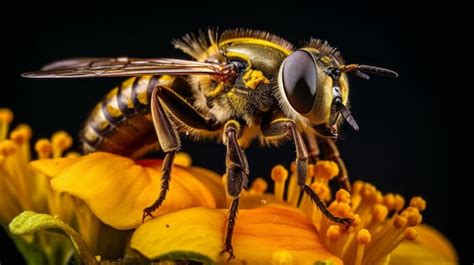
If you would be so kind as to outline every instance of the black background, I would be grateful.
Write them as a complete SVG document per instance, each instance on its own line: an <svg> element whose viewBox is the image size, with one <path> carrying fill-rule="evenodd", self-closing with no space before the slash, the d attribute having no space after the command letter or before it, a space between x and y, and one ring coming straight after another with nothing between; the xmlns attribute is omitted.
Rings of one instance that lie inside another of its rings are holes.
<svg viewBox="0 0 474 265"><path fill-rule="evenodd" d="M393 79L374 77L369 81L351 78L351 93L352 111L362 129L356 135L346 126L343 139L338 143L353 179L362 179L374 183L384 192L397 192L406 196L421 195L428 201L428 208L423 219L444 233L457 248L462 263L470 264L473 260L470 244L466 241L472 234L467 215L472 208L467 181L472 175L467 172L467 128L472 121L468 113L468 92L466 54L463 37L473 30L465 30L467 18L448 5L397 5L389 2L361 3L351 6L326 2L288 3L298 8L258 8L233 2L225 5L183 9L161 6L157 0L155 5L132 3L124 8L83 4L76 6L66 4L49 7L26 6L6 7L1 16L2 68L0 107L10 107L15 113L15 123L28 123L34 128L34 139L48 136L56 130L65 129L76 137L91 108L121 79L47 80L27 80L20 77L21 72L39 69L43 64L66 57L87 56L111 57L127 55L133 57L167 57L188 58L172 47L170 40L202 28L219 26L221 30L237 27L254 28L270 31L296 44L312 36L325 39L341 50L347 62L376 65L398 70L401 78ZM268 176L271 168L275 163L289 164L294 157L293 144L287 144L277 149L252 147L247 152L253 177ZM196 164L224 172L224 147L216 144L184 142L183 150L191 154ZM17 264L20 257L1 231L0 264Z"/></svg>

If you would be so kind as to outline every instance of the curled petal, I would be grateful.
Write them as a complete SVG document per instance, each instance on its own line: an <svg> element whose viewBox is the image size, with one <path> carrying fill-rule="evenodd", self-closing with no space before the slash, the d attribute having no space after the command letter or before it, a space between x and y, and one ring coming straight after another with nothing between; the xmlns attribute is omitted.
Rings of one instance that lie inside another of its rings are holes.
<svg viewBox="0 0 474 265"><path fill-rule="evenodd" d="M103 222L117 229L131 229L137 227L141 222L142 212L144 208L152 204L156 199L160 190L161 172L155 168L161 168L161 161L157 160L134 161L127 158L107 153L99 152L76 158L43 159L32 162L32 166L52 178L51 182L53 189L59 192L67 192L85 201L95 215ZM178 166L174 166L171 175L170 191L163 205L153 214L156 216L186 208L199 206L215 208L216 202L210 190L186 169Z"/></svg>
<svg viewBox="0 0 474 265"><path fill-rule="evenodd" d="M341 260L327 251L322 245L315 229L310 220L297 210L276 204L249 210L240 210L233 236L233 245L236 258L230 264L316 264L316 262L330 262L330 264L342 264ZM137 250L149 259L183 259L194 260L207 263L224 263L228 257L220 254L225 234L226 216L227 210L222 210L199 208L191 208L161 216L140 226L132 236L131 247Z"/></svg>

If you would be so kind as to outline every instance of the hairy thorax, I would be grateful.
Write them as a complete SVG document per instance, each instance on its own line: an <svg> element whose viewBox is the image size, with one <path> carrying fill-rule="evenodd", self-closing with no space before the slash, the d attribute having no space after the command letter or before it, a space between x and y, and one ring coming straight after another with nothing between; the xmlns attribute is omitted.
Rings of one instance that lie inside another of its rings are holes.
<svg viewBox="0 0 474 265"><path fill-rule="evenodd" d="M273 88L270 81L258 71L251 70L237 77L233 82L221 82L213 80L209 77L197 76L193 78L193 89L195 100L194 105L200 110L209 115L219 123L224 123L230 119L234 119L243 122L248 126L257 126L261 123L262 119L268 112L272 111L277 107L276 100L272 92Z"/></svg>

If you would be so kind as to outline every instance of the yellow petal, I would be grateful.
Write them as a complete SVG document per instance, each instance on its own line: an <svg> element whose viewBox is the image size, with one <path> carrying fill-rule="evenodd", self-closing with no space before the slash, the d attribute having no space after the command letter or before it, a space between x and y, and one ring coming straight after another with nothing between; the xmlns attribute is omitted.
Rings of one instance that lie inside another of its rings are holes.
<svg viewBox="0 0 474 265"><path fill-rule="evenodd" d="M231 264L314 264L318 261L330 262L334 265L343 263L339 258L331 254L324 248L319 239L315 229L310 220L296 209L275 204L250 210L240 210L233 236L233 243L236 259L232 260ZM138 227L131 239L131 247L137 250L149 259L188 259L210 263L225 263L227 256L219 254L223 247L227 210L221 210L201 208L191 208L161 216Z"/></svg>
<svg viewBox="0 0 474 265"><path fill-rule="evenodd" d="M52 188L60 192L67 192L85 201L95 215L103 222L117 229L133 229L141 223L142 212L144 208L152 204L156 199L160 191L161 173L155 168L161 168L161 161L155 160L134 161L130 159L107 153L98 152L78 158L63 158L47 160L40 160L32 162L32 166L45 174L53 177L51 181ZM171 176L170 190L164 203L154 214L155 216L190 207L200 206L214 208L216 204L214 198L209 189L188 171L181 167L174 165Z"/></svg>
<svg viewBox="0 0 474 265"><path fill-rule="evenodd" d="M197 176L202 183L209 189L214 196L216 203L216 208L227 208L226 201L226 195L224 186L222 180L222 176L217 174L214 172L204 168L198 167L191 167L187 168L192 175Z"/></svg>
<svg viewBox="0 0 474 265"><path fill-rule="evenodd" d="M435 265L440 264L446 265L451 264L458 264L457 255L455 249L447 239L443 235L433 228L427 225L420 225L416 227L418 234L417 240L413 242L405 242L392 252L389 264L408 264L406 265L415 264L420 265L427 264L431 264Z"/></svg>

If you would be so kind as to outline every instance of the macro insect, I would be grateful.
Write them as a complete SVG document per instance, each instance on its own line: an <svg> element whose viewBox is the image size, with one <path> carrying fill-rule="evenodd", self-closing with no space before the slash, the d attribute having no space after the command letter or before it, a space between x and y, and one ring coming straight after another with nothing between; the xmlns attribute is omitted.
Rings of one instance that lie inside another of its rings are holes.
<svg viewBox="0 0 474 265"><path fill-rule="evenodd" d="M143 221L161 206L169 189L170 175L175 154L180 150L180 135L184 134L195 140L210 139L221 142L226 146L226 169L228 195L233 198L227 220L227 228L223 251L229 253L229 258L233 258L232 239L241 190L246 186L250 172L244 150L253 140L257 140L263 145L276 145L285 140L292 139L296 149L296 164L299 186L329 219L339 224L350 225L351 219L334 216L314 191L305 184L308 161L316 161L321 158L335 161L341 169L337 179L346 190L350 188L346 168L334 143L341 123L346 122L357 131L359 127L347 107L349 91L347 73L368 79L370 74L398 77L394 71L373 66L354 64L345 64L340 53L326 42L313 38L297 49L289 42L268 32L244 29L224 31L220 36L214 31L201 32L197 35L189 34L178 40L173 41L174 46L190 56L195 60L152 58L148 59L120 58L75 58L58 61L47 65L40 71L25 73L23 77L36 78L75 78L132 76L112 91L93 110L81 134L84 152L104 151L136 158L140 157L152 150L160 149L165 153L162 169L161 191L154 203L143 210Z"/></svg>

